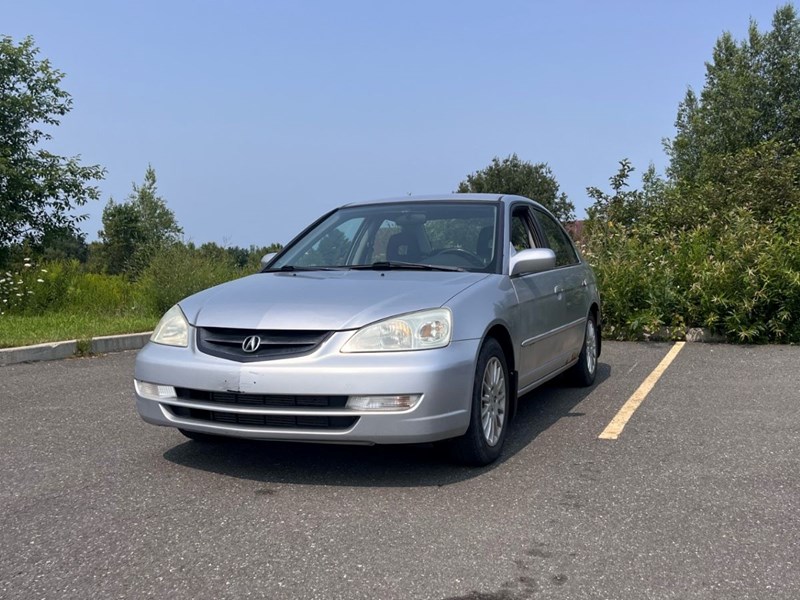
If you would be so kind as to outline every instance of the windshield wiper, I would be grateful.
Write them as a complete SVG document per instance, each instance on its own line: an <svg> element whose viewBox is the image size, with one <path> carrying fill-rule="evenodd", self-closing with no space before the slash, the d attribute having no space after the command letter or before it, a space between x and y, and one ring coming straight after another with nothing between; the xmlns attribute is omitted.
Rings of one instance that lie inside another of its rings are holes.
<svg viewBox="0 0 800 600"><path fill-rule="evenodd" d="M349 269L356 270L415 270L438 271L461 272L466 270L460 267L435 265L420 263L403 262L393 261L378 261L370 264L352 265L348 266Z"/></svg>
<svg viewBox="0 0 800 600"><path fill-rule="evenodd" d="M335 269L331 267L313 266L302 266L288 265L284 265L278 268L270 268L261 272L302 272L309 271L330 271Z"/></svg>

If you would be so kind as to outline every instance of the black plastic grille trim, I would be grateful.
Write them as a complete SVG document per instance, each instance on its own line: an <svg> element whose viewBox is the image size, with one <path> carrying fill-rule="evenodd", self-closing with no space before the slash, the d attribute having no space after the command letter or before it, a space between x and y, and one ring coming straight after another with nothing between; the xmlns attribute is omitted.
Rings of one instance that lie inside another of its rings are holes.
<svg viewBox="0 0 800 600"><path fill-rule="evenodd" d="M198 327L196 337L198 350L206 354L240 362L250 362L271 360L301 356L313 352L331 335L331 331L279 330L259 330ZM248 353L241 348L246 337L257 335L261 340L261 344L256 352Z"/></svg>
<svg viewBox="0 0 800 600"><path fill-rule="evenodd" d="M335 417L292 415L261 415L230 413L221 411L211 411L178 406L168 406L169 410L176 416L200 421L261 427L277 429L312 429L343 430L352 427L360 417Z"/></svg>
<svg viewBox="0 0 800 600"><path fill-rule="evenodd" d="M190 400L228 405L267 407L334 408L345 408L349 396L282 395L266 394L254 394L197 390L185 388L176 388L176 394L179 399Z"/></svg>

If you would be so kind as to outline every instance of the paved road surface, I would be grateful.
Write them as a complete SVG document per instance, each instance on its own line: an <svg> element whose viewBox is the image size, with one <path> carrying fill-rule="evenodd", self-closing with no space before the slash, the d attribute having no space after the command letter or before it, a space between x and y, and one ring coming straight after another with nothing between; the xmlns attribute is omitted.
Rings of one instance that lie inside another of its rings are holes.
<svg viewBox="0 0 800 600"><path fill-rule="evenodd" d="M615 441L599 440L598 435L669 350L670 345L606 343L597 386L589 391L549 386L527 397L509 438L505 460L488 469L468 469L448 464L429 447L353 447L237 442L213 446L186 441L177 431L145 425L134 412L131 390L133 353L0 368L0 599L121 598L315 598L520 600L526 598L659 599L663 598L796 599L800 596L800 348L686 345Z"/></svg>

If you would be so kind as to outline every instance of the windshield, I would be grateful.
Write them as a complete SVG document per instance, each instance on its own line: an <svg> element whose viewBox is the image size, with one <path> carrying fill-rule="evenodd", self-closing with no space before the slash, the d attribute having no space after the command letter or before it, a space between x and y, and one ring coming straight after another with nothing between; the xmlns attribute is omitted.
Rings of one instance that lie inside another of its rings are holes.
<svg viewBox="0 0 800 600"><path fill-rule="evenodd" d="M496 240L498 207L497 203L459 202L412 202L345 207L334 212L291 244L268 270L296 270L333 268L408 268L497 272Z"/></svg>

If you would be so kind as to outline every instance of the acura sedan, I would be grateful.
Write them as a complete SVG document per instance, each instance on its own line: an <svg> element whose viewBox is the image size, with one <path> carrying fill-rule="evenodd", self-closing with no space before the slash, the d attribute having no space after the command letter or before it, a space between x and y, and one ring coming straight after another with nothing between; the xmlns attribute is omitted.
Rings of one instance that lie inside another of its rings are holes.
<svg viewBox="0 0 800 600"><path fill-rule="evenodd" d="M193 441L218 441L227 437L357 444L445 443L459 460L476 466L491 463L500 455L519 396L564 372L575 385L588 386L594 382L601 345L601 306L595 277L558 221L541 205L526 198L506 195L457 194L440 196L410 197L344 205L326 214L301 233L277 255L265 255L261 272L200 292L179 302L163 316L147 345L138 354L134 373L137 410L147 423L177 428Z"/></svg>

